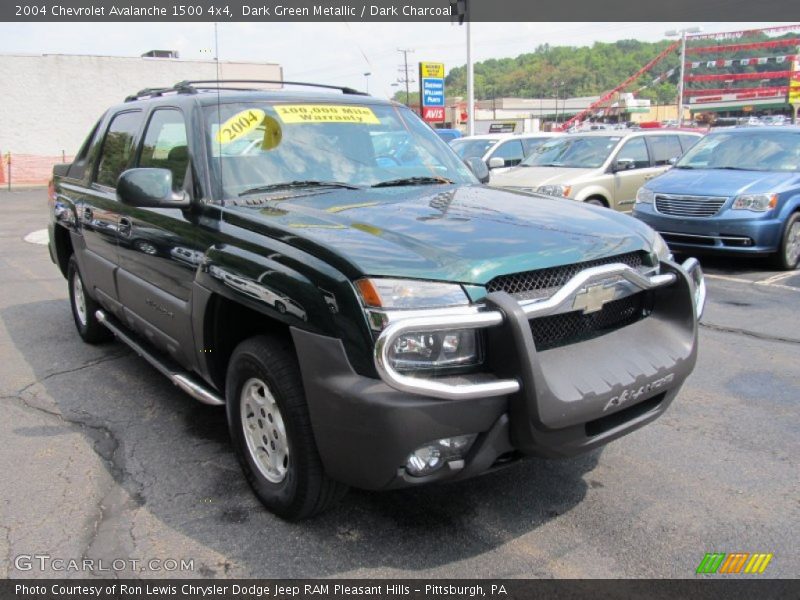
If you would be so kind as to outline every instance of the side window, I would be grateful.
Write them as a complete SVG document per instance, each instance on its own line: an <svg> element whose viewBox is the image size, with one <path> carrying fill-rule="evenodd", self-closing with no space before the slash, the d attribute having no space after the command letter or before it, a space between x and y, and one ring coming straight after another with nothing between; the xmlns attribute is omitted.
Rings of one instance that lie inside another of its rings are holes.
<svg viewBox="0 0 800 600"><path fill-rule="evenodd" d="M670 159L677 158L681 156L683 152L679 140L678 136L669 135L657 136L654 135L649 138L655 166L665 166L670 164Z"/></svg>
<svg viewBox="0 0 800 600"><path fill-rule="evenodd" d="M701 138L697 136L687 135L679 135L680 142L684 153L696 144Z"/></svg>
<svg viewBox="0 0 800 600"><path fill-rule="evenodd" d="M71 165L68 172L68 177L76 179L83 179L86 169L88 154L100 126L100 120L93 127L90 134L87 137Z"/></svg>
<svg viewBox="0 0 800 600"><path fill-rule="evenodd" d="M171 170L173 177L173 188L177 190L182 188L189 162L187 135L184 117L180 111L175 109L159 109L153 112L147 127L138 165L139 167L160 168Z"/></svg>
<svg viewBox="0 0 800 600"><path fill-rule="evenodd" d="M626 159L634 161L634 168L645 168L650 166L650 162L646 143L643 137L637 137L625 142L618 154L616 160Z"/></svg>
<svg viewBox="0 0 800 600"><path fill-rule="evenodd" d="M131 163L134 150L134 141L142 119L141 111L119 113L113 118L106 133L101 152L95 181L99 184L110 187L115 188L118 177Z"/></svg>
<svg viewBox="0 0 800 600"><path fill-rule="evenodd" d="M524 158L522 145L519 140L512 140L501 144L500 144L491 155L490 158L499 157L505 159L505 166L514 166L519 164L522 160Z"/></svg>

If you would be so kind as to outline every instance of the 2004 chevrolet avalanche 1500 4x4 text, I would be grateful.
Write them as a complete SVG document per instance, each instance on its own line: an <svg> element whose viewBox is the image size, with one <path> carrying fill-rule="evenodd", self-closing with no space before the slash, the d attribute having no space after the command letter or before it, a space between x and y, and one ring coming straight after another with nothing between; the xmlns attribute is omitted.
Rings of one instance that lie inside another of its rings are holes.
<svg viewBox="0 0 800 600"><path fill-rule="evenodd" d="M479 158L465 164L409 108L343 88L321 92L246 90L247 82L183 82L171 88L144 90L102 116L72 164L56 165L51 195L50 252L68 281L72 311L80 336L91 344L116 335L189 394L203 402L226 406L230 436L247 479L262 502L281 517L297 520L322 510L351 486L377 490L471 477L526 456L569 456L602 445L656 419L669 406L696 362L697 322L706 295L701 269L695 259L676 265L662 239L641 221L604 209L483 186L489 174Z"/></svg>

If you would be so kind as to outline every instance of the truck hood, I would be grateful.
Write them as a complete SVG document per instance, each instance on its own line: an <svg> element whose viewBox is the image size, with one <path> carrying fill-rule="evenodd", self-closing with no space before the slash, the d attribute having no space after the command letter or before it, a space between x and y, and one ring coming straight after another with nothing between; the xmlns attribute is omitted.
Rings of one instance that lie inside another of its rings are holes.
<svg viewBox="0 0 800 600"><path fill-rule="evenodd" d="M560 184L573 184L580 179L586 176L595 176L598 169L571 168L557 167L516 167L505 172L496 175L493 173L490 180L490 185L498 187L528 187L535 188L541 185Z"/></svg>
<svg viewBox="0 0 800 600"><path fill-rule="evenodd" d="M302 196L264 202L255 196L256 206L227 206L224 219L234 225L277 238L321 258L352 278L364 275L425 279L482 285L499 275L585 261L640 250L650 251L652 231L640 221L609 210L568 201L475 185L430 185L424 186L355 190L309 191Z"/></svg>
<svg viewBox="0 0 800 600"><path fill-rule="evenodd" d="M688 194L730 197L746 193L778 193L789 187L800 185L800 175L796 172L772 172L702 169L684 169L674 168L647 183L645 187L655 192L670 194Z"/></svg>

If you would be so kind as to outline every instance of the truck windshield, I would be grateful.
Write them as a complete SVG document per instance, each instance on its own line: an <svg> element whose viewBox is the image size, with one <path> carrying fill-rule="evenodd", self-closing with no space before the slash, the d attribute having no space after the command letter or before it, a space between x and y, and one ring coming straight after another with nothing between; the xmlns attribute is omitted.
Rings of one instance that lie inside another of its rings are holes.
<svg viewBox="0 0 800 600"><path fill-rule="evenodd" d="M581 168L597 168L603 165L610 154L620 141L621 136L569 136L547 142L537 147L530 156L521 163L522 166L547 166Z"/></svg>
<svg viewBox="0 0 800 600"><path fill-rule="evenodd" d="M366 104L236 102L205 107L206 137L215 192L222 200L287 184L292 188L318 186L322 183L346 187L369 187L388 182L408 181L407 185L439 183L476 183L475 177L441 139L410 110L390 105Z"/></svg>
<svg viewBox="0 0 800 600"><path fill-rule="evenodd" d="M788 129L784 131L761 131L754 130L713 133L702 139L679 160L675 167L685 169L728 169L762 171L800 171L800 133Z"/></svg>

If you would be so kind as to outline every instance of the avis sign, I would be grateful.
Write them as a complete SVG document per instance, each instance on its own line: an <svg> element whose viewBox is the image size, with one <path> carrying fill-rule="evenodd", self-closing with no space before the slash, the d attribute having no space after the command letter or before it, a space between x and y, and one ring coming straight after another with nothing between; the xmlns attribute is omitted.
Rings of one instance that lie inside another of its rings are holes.
<svg viewBox="0 0 800 600"><path fill-rule="evenodd" d="M419 62L420 95L422 118L428 122L444 122L445 118L444 67L444 63Z"/></svg>

